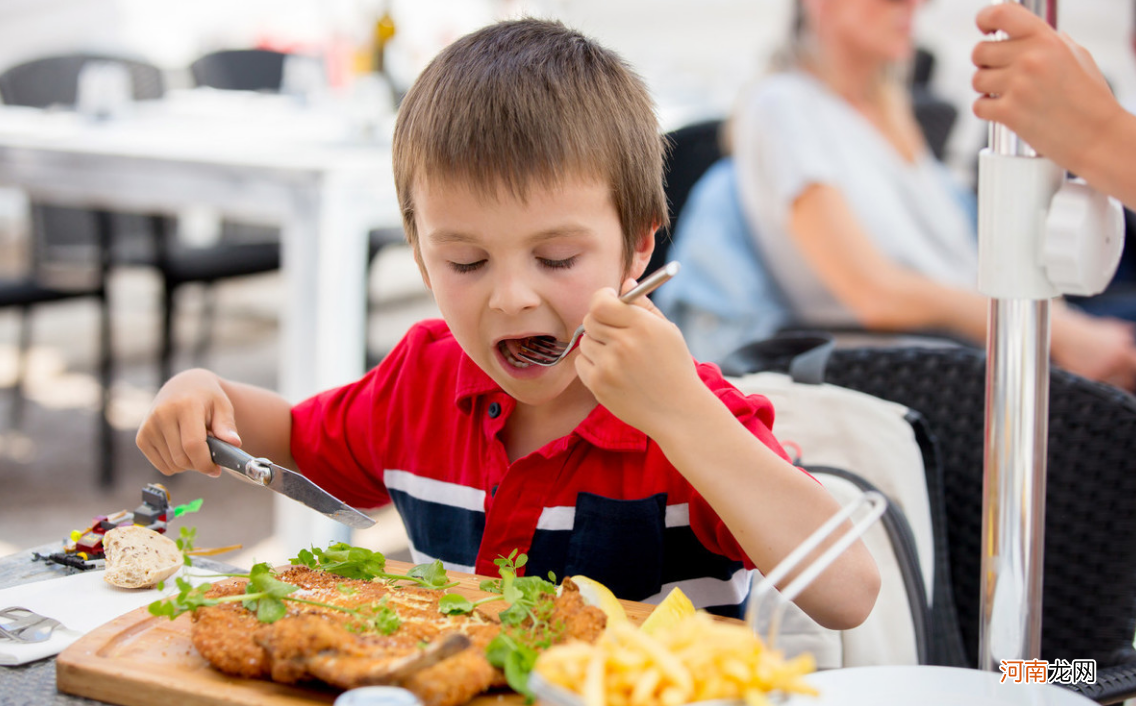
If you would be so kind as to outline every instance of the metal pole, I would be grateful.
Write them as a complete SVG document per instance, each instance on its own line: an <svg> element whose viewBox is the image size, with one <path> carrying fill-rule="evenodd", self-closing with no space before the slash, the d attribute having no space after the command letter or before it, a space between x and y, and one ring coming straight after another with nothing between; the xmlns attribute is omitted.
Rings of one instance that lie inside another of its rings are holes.
<svg viewBox="0 0 1136 706"><path fill-rule="evenodd" d="M1001 659L1037 659L1040 655L1049 382L1050 307L1046 299L992 299L988 324L983 509L983 549L980 606L979 669L999 671ZM991 124L990 146L995 155L1037 157L1033 149L1003 125ZM1021 4L1055 24L1056 0L1021 0Z"/></svg>

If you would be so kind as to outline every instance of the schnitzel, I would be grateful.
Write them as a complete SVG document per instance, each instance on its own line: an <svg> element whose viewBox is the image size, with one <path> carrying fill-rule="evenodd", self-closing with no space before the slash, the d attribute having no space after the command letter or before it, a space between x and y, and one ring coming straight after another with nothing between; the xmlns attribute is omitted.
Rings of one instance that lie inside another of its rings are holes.
<svg viewBox="0 0 1136 706"><path fill-rule="evenodd" d="M438 608L443 591L348 578L298 565L284 571L275 578L299 588L288 595L286 616L270 623L260 622L256 613L238 601L198 607L193 614L192 644L219 671L236 677L270 679L284 684L315 680L346 689L375 684L396 684L416 693L426 706L458 706L489 689L506 685L505 673L490 664L485 649L503 630L499 614L506 605L500 602L476 606L467 614L445 615ZM531 620L522 629L539 632L534 641L547 644L571 638L594 642L605 627L606 619L601 610L585 604L576 586L567 578L559 596L547 598L552 602L549 620L533 627ZM246 589L243 580L214 585L205 596L209 598L239 595ZM352 610L348 612L323 605L310 605L303 600Z"/></svg>

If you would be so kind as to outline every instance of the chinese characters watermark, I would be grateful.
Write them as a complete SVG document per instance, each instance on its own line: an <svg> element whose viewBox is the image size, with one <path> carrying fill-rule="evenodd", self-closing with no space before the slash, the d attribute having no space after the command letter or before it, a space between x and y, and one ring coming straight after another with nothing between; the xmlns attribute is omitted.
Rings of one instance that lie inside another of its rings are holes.
<svg viewBox="0 0 1136 706"><path fill-rule="evenodd" d="M1096 659L1077 659L1073 660L1057 659L1052 662L1039 660L1001 660L1000 667L1002 674L1000 682L1004 683L1008 680L1014 683L1050 683L1055 684L1096 683Z"/></svg>

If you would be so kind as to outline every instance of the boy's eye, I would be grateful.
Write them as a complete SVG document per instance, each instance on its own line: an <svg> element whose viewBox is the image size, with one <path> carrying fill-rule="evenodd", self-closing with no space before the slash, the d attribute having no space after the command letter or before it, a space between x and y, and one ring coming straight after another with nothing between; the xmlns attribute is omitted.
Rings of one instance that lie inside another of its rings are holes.
<svg viewBox="0 0 1136 706"><path fill-rule="evenodd" d="M552 269L566 269L571 267L574 263L576 259L576 256L561 259L537 258L543 266Z"/></svg>
<svg viewBox="0 0 1136 706"><path fill-rule="evenodd" d="M472 272L484 266L485 260L480 260L470 263L449 262L450 267L456 272L460 274Z"/></svg>

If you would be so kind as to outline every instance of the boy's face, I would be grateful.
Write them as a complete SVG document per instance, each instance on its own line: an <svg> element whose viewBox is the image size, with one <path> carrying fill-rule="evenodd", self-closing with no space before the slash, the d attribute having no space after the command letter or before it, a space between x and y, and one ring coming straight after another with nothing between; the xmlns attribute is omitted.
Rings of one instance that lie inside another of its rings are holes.
<svg viewBox="0 0 1136 706"><path fill-rule="evenodd" d="M572 355L554 367L523 364L515 356L517 345L525 337L549 335L566 342L586 315L592 295L604 286L618 289L626 276L640 277L653 249L653 237L645 237L634 255L629 273L623 270L623 239L620 221L608 186L599 180L568 179L552 189L534 185L524 202L500 188L496 198L483 196L460 184L419 182L414 190L420 257L426 280L449 327L463 350L509 394L522 404L539 405L551 402L577 381Z"/></svg>

